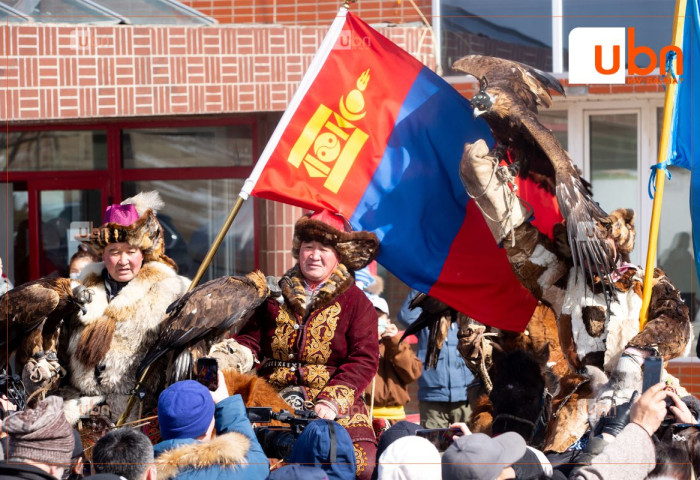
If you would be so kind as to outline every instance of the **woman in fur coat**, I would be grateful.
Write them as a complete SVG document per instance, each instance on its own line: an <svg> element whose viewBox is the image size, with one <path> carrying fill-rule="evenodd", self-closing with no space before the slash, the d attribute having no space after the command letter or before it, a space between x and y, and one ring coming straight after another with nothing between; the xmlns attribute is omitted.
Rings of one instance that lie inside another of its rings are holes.
<svg viewBox="0 0 700 480"><path fill-rule="evenodd" d="M177 275L177 266L164 252L163 230L155 215L156 210L164 205L156 191L141 194L106 208L102 226L92 232L88 244L103 261L88 266L81 272L80 281L94 293L85 314L80 313L68 324L67 337L60 343L64 350L61 363L67 367L69 385L62 389L66 416L74 425L80 416L87 415L96 408L115 422L125 409L130 394L136 384L135 371L144 355L157 338L160 324L164 319L166 308L186 291L190 280ZM147 385L153 403L153 394L158 385ZM135 408L132 415L137 415L139 411Z"/></svg>
<svg viewBox="0 0 700 480"><path fill-rule="evenodd" d="M376 255L379 244L376 235L366 232L347 232L343 219L325 211L300 219L295 226L292 254L299 262L279 280L282 298L270 298L258 308L254 316L235 338L247 355L263 361L257 373L281 391L282 395L297 408L312 407L320 418L335 420L347 429L354 444L358 477L370 479L376 452L376 439L361 395L378 370L377 315L372 304L356 285L352 272L366 266ZM252 365L252 358L240 363Z"/></svg>

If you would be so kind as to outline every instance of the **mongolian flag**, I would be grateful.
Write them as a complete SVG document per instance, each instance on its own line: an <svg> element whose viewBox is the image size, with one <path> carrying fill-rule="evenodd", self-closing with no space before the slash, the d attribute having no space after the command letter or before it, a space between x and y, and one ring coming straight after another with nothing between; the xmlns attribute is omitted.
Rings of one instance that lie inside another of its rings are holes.
<svg viewBox="0 0 700 480"><path fill-rule="evenodd" d="M240 196L252 195L315 210L324 208L342 214L356 230L374 231L381 241L378 261L405 283L486 324L510 330L523 331L537 303L532 295L516 280L503 250L496 244L475 202L468 197L458 175L464 143L492 137L486 123L474 120L469 102L435 73L342 7L299 87Z"/></svg>

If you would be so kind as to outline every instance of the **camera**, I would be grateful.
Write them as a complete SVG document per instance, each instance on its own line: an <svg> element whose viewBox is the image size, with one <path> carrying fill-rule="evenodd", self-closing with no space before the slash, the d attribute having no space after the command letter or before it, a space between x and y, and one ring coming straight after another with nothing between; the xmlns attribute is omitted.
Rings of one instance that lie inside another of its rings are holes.
<svg viewBox="0 0 700 480"><path fill-rule="evenodd" d="M254 430L258 441L267 457L288 460L295 442L307 425L318 418L317 414L312 410L296 410L294 415L287 411L274 412L270 407L250 407L246 409L249 420L253 423L268 423L274 420L288 424L290 427L256 427Z"/></svg>
<svg viewBox="0 0 700 480"><path fill-rule="evenodd" d="M0 394L5 395L9 401L16 406L17 411L22 411L26 409L27 395L24 385L19 375L7 373L4 369L0 372ZM4 406L0 404L0 419L6 418L9 412L5 410Z"/></svg>

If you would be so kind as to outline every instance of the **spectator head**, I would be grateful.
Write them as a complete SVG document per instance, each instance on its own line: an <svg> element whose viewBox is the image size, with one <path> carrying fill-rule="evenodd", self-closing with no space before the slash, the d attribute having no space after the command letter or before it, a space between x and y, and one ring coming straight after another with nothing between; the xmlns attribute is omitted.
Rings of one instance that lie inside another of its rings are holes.
<svg viewBox="0 0 700 480"><path fill-rule="evenodd" d="M150 480L155 478L154 454L152 445L147 436L140 432L129 428L122 428L112 431L100 438L94 446L92 459L93 465L93 474L112 474L120 476L127 480Z"/></svg>
<svg viewBox="0 0 700 480"><path fill-rule="evenodd" d="M458 437L444 453L442 459L442 474L444 480L471 478L478 478L482 480L495 480L501 477L502 473L521 458L526 453L526 443L521 436L513 432L506 432L494 438L484 434L478 433Z"/></svg>
<svg viewBox="0 0 700 480"><path fill-rule="evenodd" d="M184 380L173 384L161 393L158 400L158 419L163 440L192 438L204 440L210 439L214 426L214 420L215 404L210 391L200 383L192 380Z"/></svg>
<svg viewBox="0 0 700 480"><path fill-rule="evenodd" d="M63 401L60 397L50 396L39 402L36 408L18 412L8 417L4 423L4 429L9 437L7 457L11 461L31 464L47 472L56 478L61 479L64 470L70 466L74 447L74 437L73 430L65 418L63 411Z"/></svg>
<svg viewBox="0 0 700 480"><path fill-rule="evenodd" d="M436 447L427 439L413 435L402 437L390 444L379 458L377 470L378 480L440 480L442 467L440 454Z"/></svg>
<svg viewBox="0 0 700 480"><path fill-rule="evenodd" d="M291 465L286 465L271 472L267 480L328 480L328 477L323 469L316 467L295 464Z"/></svg>
<svg viewBox="0 0 700 480"><path fill-rule="evenodd" d="M79 244L78 248L71 258L69 264L69 274L70 278L75 279L79 278L79 276L82 270L86 265L100 261L99 257L98 257L89 250L87 246L83 244Z"/></svg>
<svg viewBox="0 0 700 480"><path fill-rule="evenodd" d="M422 428L420 425L405 420L401 420L392 426L382 434L378 442L377 455L377 461L382 453L395 441L403 437L415 435L416 431Z"/></svg>
<svg viewBox="0 0 700 480"><path fill-rule="evenodd" d="M354 480L356 475L356 467L354 449L349 435L345 428L333 421L318 419L308 424L294 445L288 463L295 463L319 467L324 470L330 480Z"/></svg>

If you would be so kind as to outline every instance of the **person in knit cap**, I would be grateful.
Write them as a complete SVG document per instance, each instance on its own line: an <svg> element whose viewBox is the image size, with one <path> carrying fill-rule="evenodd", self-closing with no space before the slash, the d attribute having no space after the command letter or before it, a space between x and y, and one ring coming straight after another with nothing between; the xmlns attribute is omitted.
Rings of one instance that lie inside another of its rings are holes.
<svg viewBox="0 0 700 480"><path fill-rule="evenodd" d="M344 218L326 211L303 215L295 224L292 253L297 262L279 281L281 297L269 298L258 308L252 318L235 338L242 350L240 364L253 365L253 357L262 362L258 373L281 391L282 396L296 408L310 407L323 419L335 420L347 429L354 444L358 477L369 479L374 467L376 439L361 395L378 368L377 315L372 304L356 285L353 273L369 264L378 254L379 242L375 234L362 231L352 232Z"/></svg>
<svg viewBox="0 0 700 480"><path fill-rule="evenodd" d="M218 388L213 392L198 382L191 380L176 382L161 393L158 400L158 420L163 441L154 446L158 480L188 480L207 479L230 480L238 479L253 480L263 480L269 476L269 462L262 449L249 422L241 395L229 396L223 372L218 371Z"/></svg>
<svg viewBox="0 0 700 480"><path fill-rule="evenodd" d="M7 433L6 444L7 461L0 463L0 480L15 479L39 480L44 479L53 480L62 478L64 470L70 467L75 444L73 429L67 421L63 412L63 402L60 397L50 396L36 404L36 408L18 412L8 416L3 423L3 431Z"/></svg>
<svg viewBox="0 0 700 480"><path fill-rule="evenodd" d="M70 386L61 392L65 402L66 416L72 424L99 405L114 423L125 409L130 393L136 385L135 372L141 360L158 336L160 323L164 320L166 308L186 291L190 280L177 275L177 266L165 253L163 230L156 217L156 211L164 205L158 193L154 191L139 194L119 204L112 205L106 209L101 227L95 229L85 243L101 258L101 262L87 265L81 272L79 281L94 293L85 314L80 313L68 322L67 338L62 339L61 363L68 369ZM147 385L147 395L141 410L148 412L154 407L160 376L156 375L149 377L155 382ZM157 365L153 371L165 371L165 365ZM135 418L139 409L134 407L131 418Z"/></svg>

